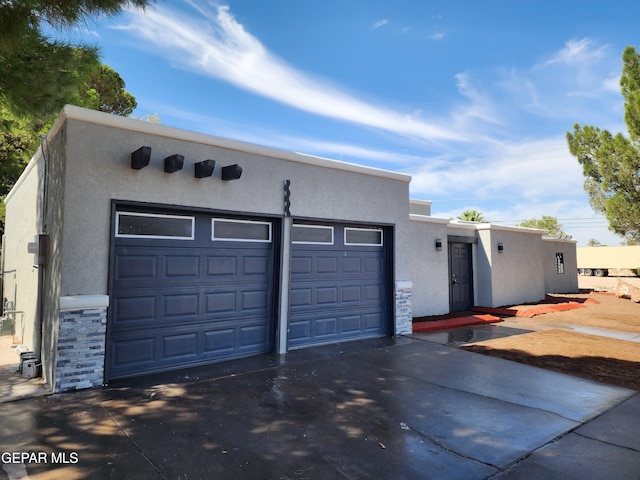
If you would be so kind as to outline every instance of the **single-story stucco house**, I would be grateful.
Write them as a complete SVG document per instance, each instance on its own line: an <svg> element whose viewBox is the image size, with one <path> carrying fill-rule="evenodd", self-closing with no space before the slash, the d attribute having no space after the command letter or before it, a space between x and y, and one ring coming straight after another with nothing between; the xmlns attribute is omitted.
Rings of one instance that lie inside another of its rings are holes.
<svg viewBox="0 0 640 480"><path fill-rule="evenodd" d="M541 230L459 222L430 217L430 202L409 200L409 175L229 140L67 105L5 201L7 210L3 252L4 318L14 320L14 339L33 351L41 362L43 379L56 392L102 385L116 379L267 353L284 353L292 349L364 338L410 334L412 317L467 309L473 306L498 306L542 299L546 292L577 292L576 242L548 239Z"/></svg>

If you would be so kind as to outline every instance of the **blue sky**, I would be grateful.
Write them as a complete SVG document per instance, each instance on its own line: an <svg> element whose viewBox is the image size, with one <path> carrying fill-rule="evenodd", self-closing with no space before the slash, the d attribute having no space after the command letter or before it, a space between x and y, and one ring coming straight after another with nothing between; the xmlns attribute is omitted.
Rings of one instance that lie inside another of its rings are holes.
<svg viewBox="0 0 640 480"><path fill-rule="evenodd" d="M622 240L607 230L607 222L590 209L579 164L568 152L565 136L576 122L626 133L619 84L622 51L629 45L640 47L637 20L640 16L640 2L489 0L484 1L368 0L232 0L226 2L162 1L145 11L128 11L118 17L92 22L68 36L100 47L103 61L118 71L139 103L135 116L157 113L165 125L411 174L411 197L433 201L432 215L450 219L466 209L478 209L488 220L512 226L531 217L555 216L582 246L591 238L613 246Z"/></svg>

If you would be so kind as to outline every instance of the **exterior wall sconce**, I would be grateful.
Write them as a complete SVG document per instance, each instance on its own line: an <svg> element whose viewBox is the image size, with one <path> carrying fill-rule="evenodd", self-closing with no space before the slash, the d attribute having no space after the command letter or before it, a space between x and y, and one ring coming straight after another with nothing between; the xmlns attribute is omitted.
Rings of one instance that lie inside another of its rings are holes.
<svg viewBox="0 0 640 480"><path fill-rule="evenodd" d="M164 171L167 173L173 173L182 169L184 161L184 156L177 154L173 155L165 158L164 163Z"/></svg>
<svg viewBox="0 0 640 480"><path fill-rule="evenodd" d="M242 168L237 164L233 164L235 165L226 166L222 168L222 180L227 181L240 179L242 172Z"/></svg>
<svg viewBox="0 0 640 480"><path fill-rule="evenodd" d="M213 173L215 165L215 160L208 159L200 162L195 163L195 172L194 174L195 178L203 178L211 176Z"/></svg>
<svg viewBox="0 0 640 480"><path fill-rule="evenodd" d="M497 247L498 253L504 253L504 247L503 243L498 243Z"/></svg>
<svg viewBox="0 0 640 480"><path fill-rule="evenodd" d="M131 153L131 168L134 169L139 170L147 166L150 161L151 147L146 146L142 146L137 150Z"/></svg>
<svg viewBox="0 0 640 480"><path fill-rule="evenodd" d="M439 238L435 240L435 247L436 251L442 251L443 246L442 244L442 240Z"/></svg>

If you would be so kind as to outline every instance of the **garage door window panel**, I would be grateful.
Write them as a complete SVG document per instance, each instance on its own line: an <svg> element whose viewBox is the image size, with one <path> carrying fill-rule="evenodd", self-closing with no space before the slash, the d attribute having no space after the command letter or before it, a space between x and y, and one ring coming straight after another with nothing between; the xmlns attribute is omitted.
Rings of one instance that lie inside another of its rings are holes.
<svg viewBox="0 0 640 480"><path fill-rule="evenodd" d="M291 235L292 243L297 244L326 245L334 245L334 228L330 226L304 225L299 225L297 224L292 227Z"/></svg>
<svg viewBox="0 0 640 480"><path fill-rule="evenodd" d="M181 216L162 214L152 214L133 212L116 212L116 236L123 238L135 238L140 237L162 239L194 240L194 233L195 217L191 216Z"/></svg>
<svg viewBox="0 0 640 480"><path fill-rule="evenodd" d="M364 246L383 246L383 234L382 230L378 229L354 228L347 228L344 229L344 241L345 245Z"/></svg>
<svg viewBox="0 0 640 480"><path fill-rule="evenodd" d="M271 222L250 221L225 219L212 219L212 240L225 241L262 242L271 242L272 235Z"/></svg>

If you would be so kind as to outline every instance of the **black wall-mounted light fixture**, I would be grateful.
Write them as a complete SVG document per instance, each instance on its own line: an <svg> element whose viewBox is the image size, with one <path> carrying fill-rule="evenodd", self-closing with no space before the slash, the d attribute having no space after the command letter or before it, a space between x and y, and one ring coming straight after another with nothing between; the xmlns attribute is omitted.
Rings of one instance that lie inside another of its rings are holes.
<svg viewBox="0 0 640 480"><path fill-rule="evenodd" d="M503 243L498 243L497 247L498 253L504 253L504 247Z"/></svg>
<svg viewBox="0 0 640 480"><path fill-rule="evenodd" d="M184 161L184 156L177 154L175 154L165 158L164 163L164 171L167 173L173 173L182 169Z"/></svg>
<svg viewBox="0 0 640 480"><path fill-rule="evenodd" d="M226 166L222 168L222 180L227 181L240 179L242 172L242 168L237 164Z"/></svg>
<svg viewBox="0 0 640 480"><path fill-rule="evenodd" d="M134 169L139 170L147 166L150 161L151 147L147 146L142 146L137 150L131 153L131 168Z"/></svg>
<svg viewBox="0 0 640 480"><path fill-rule="evenodd" d="M435 241L435 247L436 251L442 251L443 246L442 241L440 238L437 238Z"/></svg>
<svg viewBox="0 0 640 480"><path fill-rule="evenodd" d="M203 178L211 176L213 173L215 165L215 160L208 159L200 162L195 163L195 172L194 174L195 178Z"/></svg>

